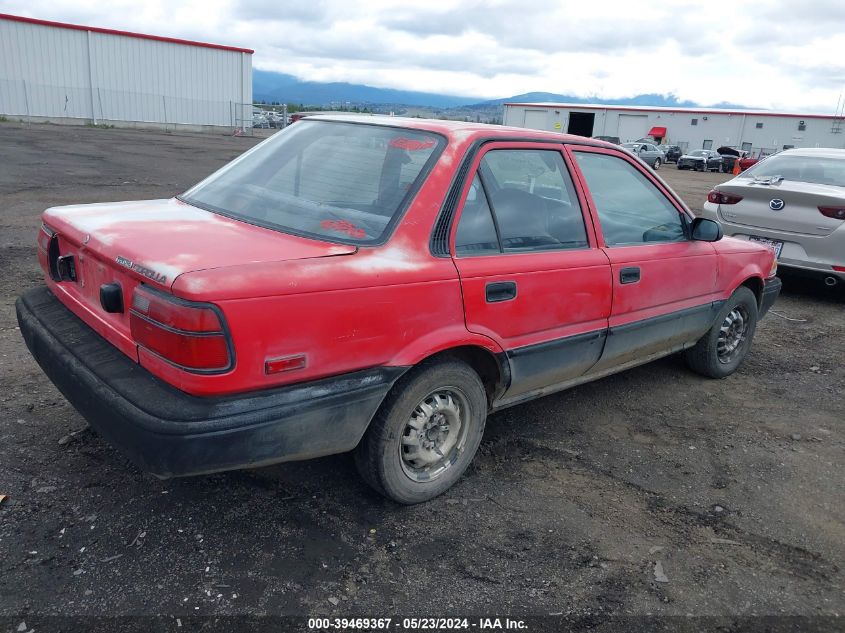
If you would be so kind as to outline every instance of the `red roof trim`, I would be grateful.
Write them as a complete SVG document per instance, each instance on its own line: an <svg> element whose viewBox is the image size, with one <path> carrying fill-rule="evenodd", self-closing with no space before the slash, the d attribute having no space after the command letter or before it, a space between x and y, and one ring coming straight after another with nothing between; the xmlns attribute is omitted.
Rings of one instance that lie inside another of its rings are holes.
<svg viewBox="0 0 845 633"><path fill-rule="evenodd" d="M753 110L690 109L667 108L659 106L650 107L646 106L621 106L593 104L521 103L503 103L503 106L536 107L587 110L606 110L640 112L644 113L653 112L662 113L732 115L744 115L750 117L789 117L803 119L837 119L841 118L834 115L772 112L764 112Z"/></svg>
<svg viewBox="0 0 845 633"><path fill-rule="evenodd" d="M0 19L54 27L85 31L157 41L177 44L186 45L253 54L254 50L243 48L187 40L111 29L79 25L38 19L0 13Z"/></svg>

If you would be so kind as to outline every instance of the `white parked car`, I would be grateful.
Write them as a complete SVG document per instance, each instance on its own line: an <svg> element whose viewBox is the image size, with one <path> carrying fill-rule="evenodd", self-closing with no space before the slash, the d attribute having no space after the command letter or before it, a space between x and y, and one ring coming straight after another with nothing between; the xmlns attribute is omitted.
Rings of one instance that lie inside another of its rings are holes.
<svg viewBox="0 0 845 633"><path fill-rule="evenodd" d="M824 277L826 284L832 286L845 281L845 149L789 149L767 158L726 183L718 185L709 193L702 216L721 222L725 234L765 243L776 252L779 267L796 269Z"/></svg>

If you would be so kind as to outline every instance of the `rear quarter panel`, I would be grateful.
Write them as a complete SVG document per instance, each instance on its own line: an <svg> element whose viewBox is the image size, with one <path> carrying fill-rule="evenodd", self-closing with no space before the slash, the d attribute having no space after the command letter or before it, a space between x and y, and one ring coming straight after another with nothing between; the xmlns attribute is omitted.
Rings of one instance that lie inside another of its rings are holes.
<svg viewBox="0 0 845 633"><path fill-rule="evenodd" d="M721 240L714 243L717 253L718 270L717 281L718 290L723 299L727 299L736 289L746 281L753 278L762 281L768 277L775 258L774 253L766 247L749 241L729 237L725 237Z"/></svg>

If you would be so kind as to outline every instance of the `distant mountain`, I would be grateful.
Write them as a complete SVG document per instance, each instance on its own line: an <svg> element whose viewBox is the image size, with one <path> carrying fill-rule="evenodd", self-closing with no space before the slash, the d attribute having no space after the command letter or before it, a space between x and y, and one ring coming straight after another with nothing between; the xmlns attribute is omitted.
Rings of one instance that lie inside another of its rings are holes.
<svg viewBox="0 0 845 633"><path fill-rule="evenodd" d="M472 104L478 102L478 98L453 96L431 93L380 88L364 85L341 82L325 83L302 81L291 75L267 71L253 70L253 96L254 100L273 101L311 105L324 105L332 103L347 102L354 104L395 104L423 106L437 108L447 108Z"/></svg>
<svg viewBox="0 0 845 633"><path fill-rule="evenodd" d="M628 98L616 99L584 98L545 92L532 92L499 99L481 101L472 97L460 97L433 93L380 88L365 85L342 82L327 83L303 81L291 75L269 71L253 70L253 98L257 101L274 101L319 106L348 102L353 105L393 105L416 106L438 109L487 109L500 106L507 102L550 102L673 107L699 107L696 103L678 100L674 95L643 94ZM719 103L712 107L739 109L748 109L744 106L727 103Z"/></svg>
<svg viewBox="0 0 845 633"><path fill-rule="evenodd" d="M488 106L501 105L505 103L525 103L548 102L580 104L624 105L637 106L693 108L702 106L691 101L682 101L673 95L664 95L653 93L643 94L628 98L606 99L595 97L584 98L545 92L531 92L504 98L486 101L470 105L479 106ZM723 102L706 107L730 109L750 109L746 106Z"/></svg>

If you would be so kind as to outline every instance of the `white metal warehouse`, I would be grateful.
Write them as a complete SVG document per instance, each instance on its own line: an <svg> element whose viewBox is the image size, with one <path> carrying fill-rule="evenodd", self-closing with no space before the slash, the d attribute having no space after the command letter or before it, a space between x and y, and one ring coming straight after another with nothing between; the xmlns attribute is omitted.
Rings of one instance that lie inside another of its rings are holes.
<svg viewBox="0 0 845 633"><path fill-rule="evenodd" d="M252 125L252 50L85 26L74 25L0 14L0 115L28 120L47 120L59 123L90 122L94 124L137 125L160 127L186 126L196 129Z"/></svg>
<svg viewBox="0 0 845 633"><path fill-rule="evenodd" d="M777 113L770 111L569 104L563 103L505 103L503 124L514 126L562 132L591 137L596 136L618 137L621 142L632 141L649 136L664 143L678 145L685 149L716 149L721 146L767 153L794 147L845 147L845 127L842 116L811 114Z"/></svg>

